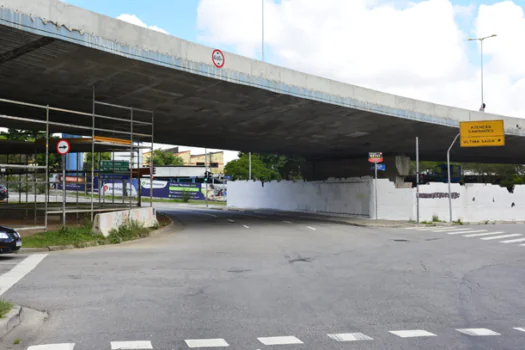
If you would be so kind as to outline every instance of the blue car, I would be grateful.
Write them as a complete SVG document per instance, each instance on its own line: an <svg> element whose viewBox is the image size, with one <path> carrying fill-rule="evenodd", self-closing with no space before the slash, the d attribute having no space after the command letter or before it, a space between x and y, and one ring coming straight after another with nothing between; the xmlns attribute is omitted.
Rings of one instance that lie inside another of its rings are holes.
<svg viewBox="0 0 525 350"><path fill-rule="evenodd" d="M8 190L4 185L0 184L0 200L6 200L8 197Z"/></svg>
<svg viewBox="0 0 525 350"><path fill-rule="evenodd" d="M20 234L16 230L12 229L2 226L0 226L0 253L14 253L18 251L22 245L22 240Z"/></svg>

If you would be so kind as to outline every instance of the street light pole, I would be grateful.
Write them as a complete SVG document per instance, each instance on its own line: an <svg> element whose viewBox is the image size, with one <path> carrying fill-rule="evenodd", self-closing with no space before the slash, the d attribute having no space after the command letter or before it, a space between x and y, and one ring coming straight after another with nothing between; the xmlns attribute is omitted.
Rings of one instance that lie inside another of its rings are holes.
<svg viewBox="0 0 525 350"><path fill-rule="evenodd" d="M481 104L480 111L484 112L485 108L484 97L484 69L483 48L483 44L484 40L495 37L498 35L494 34L489 36L478 38L469 38L468 41L479 41L480 43L480 52L481 58L480 56L481 66Z"/></svg>
<svg viewBox="0 0 525 350"><path fill-rule="evenodd" d="M264 0L261 0L262 16L262 40L261 44L262 48L262 59L263 63L265 61L264 52L264 46L265 48L264 41Z"/></svg>

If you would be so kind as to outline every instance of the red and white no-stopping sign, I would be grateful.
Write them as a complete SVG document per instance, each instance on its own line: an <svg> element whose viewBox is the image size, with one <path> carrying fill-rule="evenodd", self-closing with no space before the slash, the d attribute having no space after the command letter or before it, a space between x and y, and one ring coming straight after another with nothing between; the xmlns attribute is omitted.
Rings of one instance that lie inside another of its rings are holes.
<svg viewBox="0 0 525 350"><path fill-rule="evenodd" d="M218 49L215 49L212 54L212 60L214 64L217 68L221 68L223 67L225 63L225 59L224 55L222 51Z"/></svg>
<svg viewBox="0 0 525 350"><path fill-rule="evenodd" d="M57 152L61 155L65 155L69 153L71 149L70 144L67 140L63 139L62 139L57 142L56 147Z"/></svg>

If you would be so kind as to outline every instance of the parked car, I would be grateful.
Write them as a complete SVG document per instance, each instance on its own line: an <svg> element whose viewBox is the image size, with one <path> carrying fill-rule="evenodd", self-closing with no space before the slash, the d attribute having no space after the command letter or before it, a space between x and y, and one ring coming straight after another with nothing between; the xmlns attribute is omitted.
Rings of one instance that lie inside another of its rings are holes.
<svg viewBox="0 0 525 350"><path fill-rule="evenodd" d="M6 200L8 197L8 190L4 185L0 184L0 200Z"/></svg>
<svg viewBox="0 0 525 350"><path fill-rule="evenodd" d="M0 253L14 253L18 251L22 245L22 239L20 235L16 230L2 226L0 226Z"/></svg>

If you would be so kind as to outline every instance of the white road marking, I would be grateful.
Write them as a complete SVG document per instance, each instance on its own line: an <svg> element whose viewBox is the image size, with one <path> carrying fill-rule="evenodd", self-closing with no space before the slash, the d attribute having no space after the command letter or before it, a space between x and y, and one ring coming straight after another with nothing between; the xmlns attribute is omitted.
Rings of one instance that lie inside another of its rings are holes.
<svg viewBox="0 0 525 350"><path fill-rule="evenodd" d="M212 214L200 212L197 212L200 214L210 216L217 218L219 216Z"/></svg>
<svg viewBox="0 0 525 350"><path fill-rule="evenodd" d="M249 229L249 226L245 225L243 225L243 227Z"/></svg>
<svg viewBox="0 0 525 350"><path fill-rule="evenodd" d="M473 229L471 228L448 228L450 229L432 230L431 232L439 233L439 232L456 231L468 231Z"/></svg>
<svg viewBox="0 0 525 350"><path fill-rule="evenodd" d="M117 341L109 343L111 344L111 349L114 350L123 349L121 350L149 349L153 349L152 345L150 341Z"/></svg>
<svg viewBox="0 0 525 350"><path fill-rule="evenodd" d="M500 335L500 334L489 329L483 328L468 328L464 329L455 329L458 331L464 334L471 336L493 336Z"/></svg>
<svg viewBox="0 0 525 350"><path fill-rule="evenodd" d="M447 234L452 235L457 234L472 233L476 233L487 232L487 230L472 230L470 231L459 231L451 232L447 232Z"/></svg>
<svg viewBox="0 0 525 350"><path fill-rule="evenodd" d="M507 243L505 244L511 243L515 243L524 242L525 240L525 238L518 238L520 239L515 239L502 241L499 243Z"/></svg>
<svg viewBox="0 0 525 350"><path fill-rule="evenodd" d="M481 240L491 240L500 239L509 238L513 237L522 236L521 234L506 234L508 235L503 235L487 237L481 238Z"/></svg>
<svg viewBox="0 0 525 350"><path fill-rule="evenodd" d="M372 340L374 339L362 333L341 333L339 334L328 334L328 338L329 337L339 342L357 341Z"/></svg>
<svg viewBox="0 0 525 350"><path fill-rule="evenodd" d="M477 237L488 236L496 234L501 234L506 232L488 232L486 233L470 234L462 236L465 237L469 238L472 237Z"/></svg>
<svg viewBox="0 0 525 350"><path fill-rule="evenodd" d="M388 331L391 333L402 338L421 337L425 337L436 336L436 334L431 333L425 330L401 330L397 331Z"/></svg>
<svg viewBox="0 0 525 350"><path fill-rule="evenodd" d="M75 345L75 343L64 343L60 344L52 344L42 345L30 346L26 349L28 350L73 350Z"/></svg>
<svg viewBox="0 0 525 350"><path fill-rule="evenodd" d="M228 222L232 223L236 222L234 220L230 219L228 219Z"/></svg>
<svg viewBox="0 0 525 350"><path fill-rule="evenodd" d="M294 336L279 336L275 337L261 337L257 338L262 344L267 345L280 345L299 344L303 344L303 342Z"/></svg>
<svg viewBox="0 0 525 350"><path fill-rule="evenodd" d="M315 231L316 229L310 226L305 226L309 229Z"/></svg>
<svg viewBox="0 0 525 350"><path fill-rule="evenodd" d="M215 347L228 347L229 345L225 340L221 338L216 338L218 339L193 339L185 340L186 344L191 348L196 348Z"/></svg>
<svg viewBox="0 0 525 350"><path fill-rule="evenodd" d="M517 330L518 331L525 332L525 328L523 327L514 327L513 329Z"/></svg>
<svg viewBox="0 0 525 350"><path fill-rule="evenodd" d="M288 221L283 221L283 222L288 224L292 224L292 222Z"/></svg>
<svg viewBox="0 0 525 350"><path fill-rule="evenodd" d="M426 226L420 226L418 227L407 227L404 229L409 230L422 230L430 228ZM437 227L433 226L435 227L431 227L431 229L435 229Z"/></svg>
<svg viewBox="0 0 525 350"><path fill-rule="evenodd" d="M30 256L29 256L23 260L9 271L0 276L0 295L4 294L8 290L36 267L48 254L35 254Z"/></svg>

